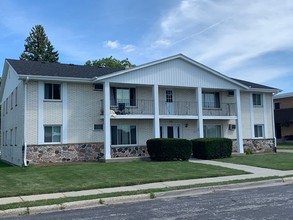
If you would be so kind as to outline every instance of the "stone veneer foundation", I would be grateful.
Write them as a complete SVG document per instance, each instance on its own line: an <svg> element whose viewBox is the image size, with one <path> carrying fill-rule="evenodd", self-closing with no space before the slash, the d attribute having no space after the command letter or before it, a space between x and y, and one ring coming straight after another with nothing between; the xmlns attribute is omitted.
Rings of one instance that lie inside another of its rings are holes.
<svg viewBox="0 0 293 220"><path fill-rule="evenodd" d="M244 150L246 149L250 149L254 151L255 152L263 152L274 151L275 144L275 140L273 139L243 139L243 142ZM233 151L236 152L237 152L237 140L233 140Z"/></svg>
<svg viewBox="0 0 293 220"><path fill-rule="evenodd" d="M27 160L31 163L35 164L48 163L71 162L80 162L95 161L104 160L104 143L82 143L78 144L63 144L41 145L31 145L27 146Z"/></svg>
<svg viewBox="0 0 293 220"><path fill-rule="evenodd" d="M111 158L136 157L149 157L149 155L147 151L147 147L145 146L130 146L120 147L116 146L118 147L111 147Z"/></svg>

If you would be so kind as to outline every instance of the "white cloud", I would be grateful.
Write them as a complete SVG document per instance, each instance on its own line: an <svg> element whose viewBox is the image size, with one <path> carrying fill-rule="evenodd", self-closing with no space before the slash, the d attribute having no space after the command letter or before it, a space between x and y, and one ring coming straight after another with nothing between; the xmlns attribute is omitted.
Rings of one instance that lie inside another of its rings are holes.
<svg viewBox="0 0 293 220"><path fill-rule="evenodd" d="M104 46L110 48L111 49L115 49L120 47L120 43L116 40L116 41L107 40L109 41L105 41L104 44Z"/></svg>
<svg viewBox="0 0 293 220"><path fill-rule="evenodd" d="M270 80L283 74L288 73L288 67L281 68L276 66L274 70L268 70L260 58L267 54L277 51L293 50L293 42L292 38L293 34L293 1L285 0L281 2L278 0L236 0L227 2L226 0L182 0L180 4L173 8L161 18L159 27L152 39L151 48L156 49L161 48L162 56L171 55L166 53L183 53L198 61L210 66L226 74L236 72L238 73L250 71L252 76L257 74L262 81ZM259 63L254 62L255 58L259 60Z"/></svg>
<svg viewBox="0 0 293 220"><path fill-rule="evenodd" d="M135 50L135 46L133 45L126 45L122 47L123 50L128 53L129 52L131 52Z"/></svg>
<svg viewBox="0 0 293 220"><path fill-rule="evenodd" d="M104 42L104 47L112 49L118 49L122 50L127 53L135 51L136 47L135 46L130 44L125 44L127 45L122 44L117 40L113 41L109 40Z"/></svg>

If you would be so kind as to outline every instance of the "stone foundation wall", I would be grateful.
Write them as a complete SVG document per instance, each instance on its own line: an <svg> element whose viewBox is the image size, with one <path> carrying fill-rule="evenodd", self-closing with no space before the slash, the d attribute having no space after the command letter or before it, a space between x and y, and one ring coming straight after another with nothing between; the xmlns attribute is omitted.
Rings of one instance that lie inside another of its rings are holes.
<svg viewBox="0 0 293 220"><path fill-rule="evenodd" d="M243 142L244 150L246 149L250 149L254 152L266 152L273 151L275 146L275 140L273 139L243 139ZM237 152L237 148L238 144L237 140L233 140L233 152Z"/></svg>
<svg viewBox="0 0 293 220"><path fill-rule="evenodd" d="M128 146L126 147L111 147L111 158L128 157L149 157L149 155L147 151L147 147L145 146Z"/></svg>
<svg viewBox="0 0 293 220"><path fill-rule="evenodd" d="M95 161L104 160L104 143L83 143L79 144L71 144L37 145L31 145L27 146L27 159L30 163L37 164L48 163L71 162L78 162Z"/></svg>

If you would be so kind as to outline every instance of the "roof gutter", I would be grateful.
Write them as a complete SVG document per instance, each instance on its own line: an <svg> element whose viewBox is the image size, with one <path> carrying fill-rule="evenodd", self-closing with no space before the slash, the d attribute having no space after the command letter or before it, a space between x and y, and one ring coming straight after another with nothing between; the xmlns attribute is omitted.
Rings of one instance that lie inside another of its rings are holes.
<svg viewBox="0 0 293 220"><path fill-rule="evenodd" d="M30 75L27 75L19 74L19 79L22 80L26 80L28 77L30 80L34 80L51 81L55 81L72 82L78 82L89 83L93 83L93 79L91 78L83 78L67 77L49 76Z"/></svg>
<svg viewBox="0 0 293 220"><path fill-rule="evenodd" d="M27 76L24 82L24 145L23 162L24 166L26 167L28 166L27 161L27 139L26 135L27 127L26 119L27 105L27 86L29 79L29 77Z"/></svg>

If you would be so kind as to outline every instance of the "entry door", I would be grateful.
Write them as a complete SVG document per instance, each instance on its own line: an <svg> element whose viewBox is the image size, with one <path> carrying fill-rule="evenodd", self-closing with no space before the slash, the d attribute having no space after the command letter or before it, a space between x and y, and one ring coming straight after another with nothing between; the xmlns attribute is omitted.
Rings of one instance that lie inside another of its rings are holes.
<svg viewBox="0 0 293 220"><path fill-rule="evenodd" d="M166 90L166 114L169 115L174 115L175 111L174 110L175 108L174 103L173 90Z"/></svg>
<svg viewBox="0 0 293 220"><path fill-rule="evenodd" d="M181 129L179 125L163 125L163 127L162 125L160 129L161 131L161 138L180 138L181 134L180 136L180 129Z"/></svg>

